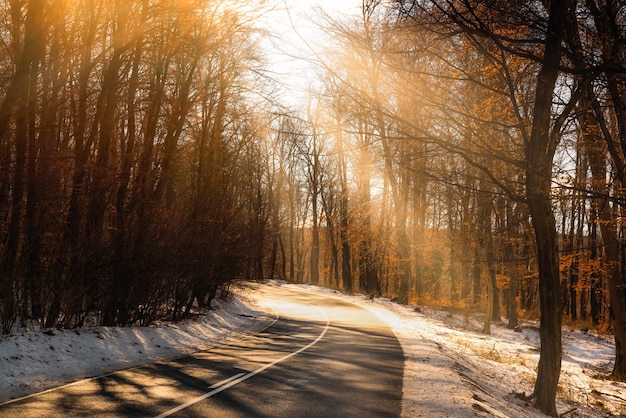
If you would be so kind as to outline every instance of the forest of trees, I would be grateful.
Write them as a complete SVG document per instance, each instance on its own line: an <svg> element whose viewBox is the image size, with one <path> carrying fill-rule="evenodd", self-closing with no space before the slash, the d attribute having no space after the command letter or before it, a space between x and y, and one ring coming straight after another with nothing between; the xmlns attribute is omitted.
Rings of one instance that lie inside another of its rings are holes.
<svg viewBox="0 0 626 418"><path fill-rule="evenodd" d="M212 2L189 1L3 0L0 11L1 27L0 81L3 98L0 110L0 316L5 334L16 321L36 320L48 327L79 327L90 314L102 323L111 325L146 324L165 314L175 319L188 312L194 301L205 307L232 279L258 277L267 206L260 164L264 157L256 121L245 96L253 86L255 70L258 66L252 25L246 17Z"/></svg>
<svg viewBox="0 0 626 418"><path fill-rule="evenodd" d="M0 102L0 317L3 333L32 320L46 327L78 327L89 317L107 325L147 324L162 316L181 318L195 305L206 307L235 280L281 279L394 298L400 303L445 305L484 312L484 332L505 315L509 328L519 327L519 317L540 318L541 355L533 399L540 410L553 415L561 360L561 327L564 320L578 327L595 327L615 335L616 351L613 378L626 379L626 248L623 224L626 208L626 1L620 0L550 0L518 2L459 0L363 0L360 18L322 16L319 23L334 43L321 52L308 104L292 110L272 99L272 76L265 71L259 42L266 34L255 25L255 11L224 2L193 0L4 0L1 7Z"/></svg>

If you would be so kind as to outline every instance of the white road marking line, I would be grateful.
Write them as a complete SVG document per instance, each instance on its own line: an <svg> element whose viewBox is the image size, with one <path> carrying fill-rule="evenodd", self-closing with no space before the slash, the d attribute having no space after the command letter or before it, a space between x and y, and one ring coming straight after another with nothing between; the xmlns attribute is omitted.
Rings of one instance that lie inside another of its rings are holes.
<svg viewBox="0 0 626 418"><path fill-rule="evenodd" d="M223 385L229 383L229 382L238 378L246 374L244 373L240 373L230 377L220 382L214 384L209 387L209 389L215 389L222 386Z"/></svg>
<svg viewBox="0 0 626 418"><path fill-rule="evenodd" d="M330 321L326 313L318 307L311 305L324 315L326 319L326 324L324 329L320 335L312 342L305 346L281 358L263 366L238 378L233 379L229 382L213 390L195 398L179 406L164 412L156 417L154 418L164 418L189 407L203 400L213 396L264 371L265 370L306 350L319 342L324 337L330 326Z"/></svg>

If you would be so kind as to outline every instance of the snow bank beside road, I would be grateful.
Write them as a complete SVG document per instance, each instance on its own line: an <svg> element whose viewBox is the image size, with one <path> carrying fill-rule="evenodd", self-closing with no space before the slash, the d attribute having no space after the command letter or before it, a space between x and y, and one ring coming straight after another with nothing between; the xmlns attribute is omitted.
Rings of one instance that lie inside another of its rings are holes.
<svg viewBox="0 0 626 418"><path fill-rule="evenodd" d="M265 320L254 321L265 316L240 299L227 301L214 301L214 309L199 317L174 324L164 323L149 327L97 327L74 330L56 330L49 335L41 331L18 330L15 334L0 337L0 403L19 397L78 380L163 360L172 359L191 352L207 349L241 335L241 331L252 331L265 325Z"/></svg>

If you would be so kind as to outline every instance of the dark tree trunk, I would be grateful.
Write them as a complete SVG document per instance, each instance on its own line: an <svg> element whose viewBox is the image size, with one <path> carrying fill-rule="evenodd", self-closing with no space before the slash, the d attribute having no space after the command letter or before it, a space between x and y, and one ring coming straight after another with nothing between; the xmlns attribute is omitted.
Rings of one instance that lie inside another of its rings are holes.
<svg viewBox="0 0 626 418"><path fill-rule="evenodd" d="M573 5L573 1L551 0L549 7L549 18L546 35L543 61L537 77L537 81L533 113L533 123L530 138L526 150L526 195L534 230L537 249L539 281L539 301L541 317L540 330L541 349L536 381L533 395L536 400L536 406L545 414L556 416L556 392L561 369L562 351L561 329L562 321L562 308L558 244L555 218L551 204L551 181L553 160L559 137L558 127L552 126L551 115L553 95L558 75L561 56L561 45L564 29L564 16Z"/></svg>
<svg viewBox="0 0 626 418"><path fill-rule="evenodd" d="M343 288L348 293L352 292L353 288L351 250L351 246L348 238L349 224L348 199L348 189L345 165L345 161L341 144L341 137L339 137L339 145L340 171L339 175L341 180L340 215L340 231L341 255L341 272Z"/></svg>
<svg viewBox="0 0 626 418"><path fill-rule="evenodd" d="M313 204L314 208L312 234L312 241L310 259L310 282L315 285L319 284L319 267L320 245L319 231L317 215L317 204Z"/></svg>
<svg viewBox="0 0 626 418"><path fill-rule="evenodd" d="M613 248L607 248L606 257L611 269L607 282L609 294L611 316L616 344L615 366L612 373L614 378L624 381L626 377L626 290L626 278L623 272L618 251ZM591 11L599 35L604 65L608 68L624 69L623 48L624 42L620 19L621 14L622 2L601 2L589 1L585 3ZM605 126L602 131L621 184L621 198L626 184L626 99L624 93L624 76L622 71L610 71L606 74L606 84L611 98L613 110L619 133L619 141L615 140ZM605 229L609 229L601 222L601 231L605 245L612 247L620 245L612 240L617 239L613 228L606 233L610 234L605 240ZM594 101L593 106L596 118L599 122L603 117L603 109ZM602 221L603 214L600 210L599 215Z"/></svg>
<svg viewBox="0 0 626 418"><path fill-rule="evenodd" d="M592 92L586 91L581 108L594 108L596 119L588 113L582 113L579 117L592 176L592 185L594 196L592 201L593 209L599 219L600 230L604 247L605 262L609 269L607 284L616 345L616 354L613 375L622 381L626 373L626 347L624 343L626 339L626 296L623 290L624 276L622 270L622 261L619 254L619 243L615 215L607 196L606 171L606 141L612 141L603 125L599 103L591 96ZM592 275L591 280L591 294L590 299L592 322L599 323L600 317L602 296L601 292L602 280L598 275ZM611 153L614 162L618 164L622 161L621 154L614 149ZM597 257L595 246L592 246L593 257ZM626 179L619 179L623 185ZM602 143L601 136L605 136Z"/></svg>

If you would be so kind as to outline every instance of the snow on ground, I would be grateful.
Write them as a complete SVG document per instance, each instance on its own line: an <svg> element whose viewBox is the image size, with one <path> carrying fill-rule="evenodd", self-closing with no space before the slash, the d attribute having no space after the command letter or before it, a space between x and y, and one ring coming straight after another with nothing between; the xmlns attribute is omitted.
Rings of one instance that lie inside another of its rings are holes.
<svg viewBox="0 0 626 418"><path fill-rule="evenodd" d="M296 286L346 300L370 310L390 326L400 341L405 353L405 362L402 417L452 417L467 416L512 417L540 417L544 415L516 397L513 393L532 393L539 354L537 324L527 323L520 334L493 323L491 335L482 334L479 318L461 313L398 305L382 298L371 298L360 295L342 295L335 291L311 286ZM180 356L190 352L206 349L238 336L240 332L254 332L266 326L273 314L264 310L255 290L258 286L295 286L273 282L237 291L237 297L227 302L220 301L214 310L198 318L175 324L162 323L152 327L117 328L95 327L72 331L54 331L54 335L48 335L39 330L19 330L11 335L0 338L0 402L80 379ZM562 372L559 387L558 410L563 416L578 417L626 416L626 384L602 379L610 370L615 345L611 340L580 331L563 329L564 352Z"/></svg>
<svg viewBox="0 0 626 418"><path fill-rule="evenodd" d="M241 336L241 332L248 333L262 329L268 323L269 317L255 309L243 297L226 301L218 300L213 303L215 309L191 319L172 324L166 322L147 327L89 327L77 330L54 330L51 336L41 330L28 330L20 329L8 336L0 336L0 403L81 379L97 376L162 360L169 360L194 352L207 349Z"/></svg>

